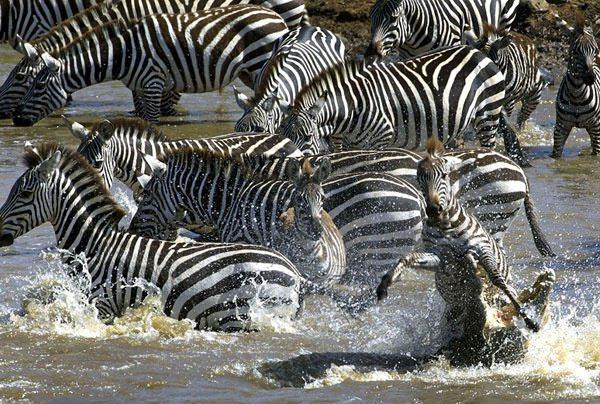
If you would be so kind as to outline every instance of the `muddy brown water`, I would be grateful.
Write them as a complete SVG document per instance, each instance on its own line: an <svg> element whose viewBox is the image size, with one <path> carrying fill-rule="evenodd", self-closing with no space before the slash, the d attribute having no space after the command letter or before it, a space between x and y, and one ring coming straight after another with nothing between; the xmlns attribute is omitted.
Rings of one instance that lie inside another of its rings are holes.
<svg viewBox="0 0 600 404"><path fill-rule="evenodd" d="M600 213L597 200L600 195L600 159L578 154L590 145L586 135L578 132L568 143L566 158L557 162L549 158L553 125L555 88L545 92L543 102L522 136L535 166L527 170L542 225L559 257L555 259L542 259L535 249L524 215L520 215L505 239L516 285L527 286L540 269L555 268L558 282L552 297L552 320L542 332L531 337L531 347L524 361L518 365L483 368L452 369L443 361L433 362L421 370L407 373L382 370L365 371L351 366L329 366L323 375L302 388L280 388L280 383L264 376L258 369L263 364L313 352L364 352L420 355L436 351L442 305L429 275L412 272L391 291L391 298L356 319L348 317L323 298L309 298L303 318L293 323L281 323L264 316L262 332L232 335L193 331L190 323L173 321L161 315L155 298L108 327L96 320L94 310L65 276L52 248L56 240L48 224L18 239L12 247L0 249L0 398L33 400L64 399L208 400L249 401L429 401L492 401L497 400L600 399ZM163 121L164 130L176 137L201 137L231 131L239 112L229 87L221 93L183 96L180 115ZM58 112L31 128L14 128L9 120L0 122L0 204L24 169L20 161L23 141L53 140L75 146L75 141L61 125ZM63 112L86 125L105 117L116 117L132 109L130 95L119 82L92 87L74 95L74 103ZM0 50L0 76L2 80L19 57L4 47ZM135 208L130 196L118 183L113 189L118 201L129 209ZM51 304L41 304L38 298L52 288L57 299Z"/></svg>

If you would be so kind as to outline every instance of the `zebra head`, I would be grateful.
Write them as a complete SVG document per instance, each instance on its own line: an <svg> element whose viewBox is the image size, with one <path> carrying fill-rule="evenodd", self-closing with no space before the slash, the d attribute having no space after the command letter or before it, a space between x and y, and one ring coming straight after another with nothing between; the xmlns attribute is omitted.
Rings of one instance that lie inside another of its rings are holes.
<svg viewBox="0 0 600 404"><path fill-rule="evenodd" d="M152 172L151 176L143 174L138 180L143 190L139 198L138 209L130 225L129 231L140 236L172 241L176 239L178 226L183 220L187 212L180 210L179 194L172 185L168 175L168 165L153 156L144 154L140 152Z"/></svg>
<svg viewBox="0 0 600 404"><path fill-rule="evenodd" d="M48 115L53 111L66 105L67 103L68 95L64 88L62 77L63 66L61 62L47 53L43 53L41 57L44 63L44 66L35 77L29 89L15 110L13 116L13 123L17 126L31 126Z"/></svg>
<svg viewBox="0 0 600 404"><path fill-rule="evenodd" d="M303 110L295 108L290 108L287 115L283 120L276 133L281 135L291 140L304 155L312 155L330 152L330 146L319 132L318 127L318 116L325 106L327 94L327 92L316 99L310 108Z"/></svg>
<svg viewBox="0 0 600 404"><path fill-rule="evenodd" d="M63 115L62 117L73 136L79 139L80 143L76 151L83 156L99 173L104 181L106 187L110 189L114 179L116 166L116 162L110 141L115 131L114 125L106 119L97 125L91 130L89 130L77 122L72 122Z"/></svg>
<svg viewBox="0 0 600 404"><path fill-rule="evenodd" d="M453 157L444 156L444 147L441 141L434 135L429 138L427 146L427 155L418 163L417 172L417 179L426 203L426 212L429 219L438 222L446 221L449 219L448 214L450 209L456 202L450 179L450 173L461 161Z"/></svg>
<svg viewBox="0 0 600 404"><path fill-rule="evenodd" d="M371 41L365 53L365 57L375 56L378 57L384 57L407 42L411 35L410 27L403 0L377 0L370 12L371 30Z"/></svg>
<svg viewBox="0 0 600 404"><path fill-rule="evenodd" d="M61 153L58 149L48 159L43 159L37 149L30 144L26 142L24 158L29 168L14 184L5 203L0 209L0 246L12 245L15 239L48 221L54 217L53 206L57 205L51 201L57 196L52 192L54 188L51 184L56 181L55 173L61 159Z"/></svg>
<svg viewBox="0 0 600 404"><path fill-rule="evenodd" d="M24 56L15 67L10 72L0 88L0 119L5 119L11 117L14 110L26 93L34 78L42 67L42 62L39 56L38 50L32 45L24 41L18 35L12 43L13 48Z"/></svg>
<svg viewBox="0 0 600 404"><path fill-rule="evenodd" d="M277 91L260 98L253 99L247 96L234 87L235 96L238 106L243 110L243 114L234 127L236 132L247 132L274 133L281 120L281 102L277 95Z"/></svg>
<svg viewBox="0 0 600 404"><path fill-rule="evenodd" d="M332 168L329 158L325 157L311 162L306 158L302 164L294 159L289 159L286 168L286 177L294 182L296 188L290 208L279 216L282 246L280 247L293 262L297 263L307 277L312 281L326 280L328 282L338 279L345 272L346 264L346 253L342 235L327 212L322 208L325 196L322 184L330 175Z"/></svg>
<svg viewBox="0 0 600 404"><path fill-rule="evenodd" d="M573 32L573 39L571 43L569 54L567 71L570 76L577 80L581 80L586 85L593 85L595 80L594 68L596 59L599 54L599 48L592 28L588 26L578 26Z"/></svg>

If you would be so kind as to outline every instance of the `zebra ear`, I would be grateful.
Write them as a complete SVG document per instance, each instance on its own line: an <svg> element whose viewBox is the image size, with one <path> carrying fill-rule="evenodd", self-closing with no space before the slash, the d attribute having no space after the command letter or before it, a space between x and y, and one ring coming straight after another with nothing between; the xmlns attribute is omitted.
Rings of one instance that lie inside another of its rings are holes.
<svg viewBox="0 0 600 404"><path fill-rule="evenodd" d="M286 170L286 179L296 182L303 178L303 174L301 165L298 160L291 158L286 159L287 163Z"/></svg>
<svg viewBox="0 0 600 404"><path fill-rule="evenodd" d="M463 43L468 45L474 47L477 45L478 39L476 35L471 26L467 24L463 28L462 41Z"/></svg>
<svg viewBox="0 0 600 404"><path fill-rule="evenodd" d="M99 125L97 129L98 134L100 137L105 143L109 141L112 137L114 133L115 129L113 123L108 120L103 120Z"/></svg>
<svg viewBox="0 0 600 404"><path fill-rule="evenodd" d="M54 73L58 72L60 66L60 62L55 58L50 55L49 53L45 52L41 55L43 61L45 65L50 71Z"/></svg>
<svg viewBox="0 0 600 404"><path fill-rule="evenodd" d="M57 168L61 158L61 151L56 151L49 159L45 160L38 166L36 170L39 176L40 180L45 181L49 180L56 168Z"/></svg>
<svg viewBox="0 0 600 404"><path fill-rule="evenodd" d="M26 141L24 145L24 153L33 153L40 157L41 160L41 157L38 150L30 141Z"/></svg>
<svg viewBox="0 0 600 404"><path fill-rule="evenodd" d="M326 90L321 96L319 96L315 102L310 108L308 112L312 117L316 118L324 107L328 93Z"/></svg>
<svg viewBox="0 0 600 404"><path fill-rule="evenodd" d="M78 122L70 121L65 115L61 115L62 118L66 125L69 129L72 135L78 139L83 142L87 142L89 139L89 130L79 123Z"/></svg>
<svg viewBox="0 0 600 404"><path fill-rule="evenodd" d="M332 171L332 167L331 162L329 157L324 157L319 160L315 168L311 180L316 183L321 183L325 181L330 175Z"/></svg>
<svg viewBox="0 0 600 404"><path fill-rule="evenodd" d="M242 110L246 111L252 107L252 103L249 97L244 94L240 91L234 86L233 87L234 92L236 99L236 101L238 105Z"/></svg>
<svg viewBox="0 0 600 404"><path fill-rule="evenodd" d="M137 178L138 183L140 184L142 188L145 188L150 181L152 177L146 174L144 174L138 177Z"/></svg>
<svg viewBox="0 0 600 404"><path fill-rule="evenodd" d="M153 156L142 153L143 158L150 168L153 174L153 176L157 176L158 177L162 176L166 173L167 169L167 168L166 164L162 162Z"/></svg>

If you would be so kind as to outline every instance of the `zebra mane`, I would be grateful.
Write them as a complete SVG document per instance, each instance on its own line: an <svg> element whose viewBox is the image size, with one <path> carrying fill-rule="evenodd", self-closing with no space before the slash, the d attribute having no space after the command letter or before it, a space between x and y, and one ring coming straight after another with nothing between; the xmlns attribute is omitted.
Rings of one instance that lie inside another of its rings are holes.
<svg viewBox="0 0 600 404"><path fill-rule="evenodd" d="M292 106L292 110L299 111L310 106L304 105L309 101L314 101L315 95L317 98L320 94L314 94L317 90L316 88L333 76L341 76L342 81L346 79L350 72L355 72L362 69L367 68L378 63L379 62L373 62L367 65L365 61L345 60L344 62L338 63L321 72L311 80L311 82L300 90Z"/></svg>
<svg viewBox="0 0 600 404"><path fill-rule="evenodd" d="M157 127L148 121L138 118L131 118L124 117L120 118L110 119L110 121L113 125L116 132L120 130L126 135L130 135L137 132L137 136L145 139L149 141L164 142L172 141L173 139L163 132ZM97 132L102 124L102 122L96 122L91 129L92 133Z"/></svg>
<svg viewBox="0 0 600 404"><path fill-rule="evenodd" d="M95 36L106 35L110 39L120 34L123 31L138 23L138 20L134 19L125 21L121 19L116 19L97 26L76 38L56 52L54 52L54 56L58 56L60 54L64 54L68 53L72 50L78 51L77 47L82 43ZM105 42L105 38L101 38L101 43Z"/></svg>
<svg viewBox="0 0 600 404"><path fill-rule="evenodd" d="M425 160L430 160L435 159L441 157L444 153L444 145L437 136L433 135L434 136L430 136L427 142L427 149L426 147L427 152Z"/></svg>
<svg viewBox="0 0 600 404"><path fill-rule="evenodd" d="M125 210L115 201L112 195L104 184L104 181L97 170L93 168L85 158L75 151L71 149L54 142L45 142L34 148L27 148L23 156L23 161L28 169L33 169L49 158L53 156L56 151L60 151L62 155L59 165L60 169L64 169L69 163L75 161L77 166L86 171L88 177L92 179L93 184L96 189L96 195L102 196L102 202L112 207L112 218L115 224L119 222L126 214Z"/></svg>

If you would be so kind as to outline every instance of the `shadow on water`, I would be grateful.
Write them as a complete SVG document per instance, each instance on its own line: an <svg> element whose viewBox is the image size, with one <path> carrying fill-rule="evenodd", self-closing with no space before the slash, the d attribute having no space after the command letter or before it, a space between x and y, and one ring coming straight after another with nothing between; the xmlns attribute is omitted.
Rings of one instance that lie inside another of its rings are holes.
<svg viewBox="0 0 600 404"><path fill-rule="evenodd" d="M327 352L329 353L314 353L302 355L287 360L276 362L270 362L262 365L258 370L265 377L275 382L282 387L304 387L308 384L325 377L328 370L333 366L352 366L355 371L365 373L376 371L392 371L398 373L403 373L421 370L423 364L436 358L433 357L414 358L406 355L391 355L368 353Z"/></svg>

